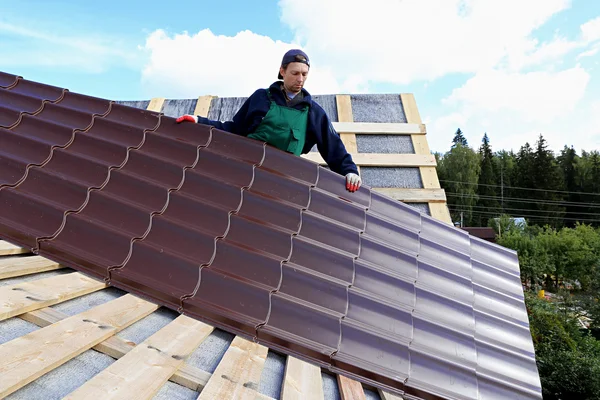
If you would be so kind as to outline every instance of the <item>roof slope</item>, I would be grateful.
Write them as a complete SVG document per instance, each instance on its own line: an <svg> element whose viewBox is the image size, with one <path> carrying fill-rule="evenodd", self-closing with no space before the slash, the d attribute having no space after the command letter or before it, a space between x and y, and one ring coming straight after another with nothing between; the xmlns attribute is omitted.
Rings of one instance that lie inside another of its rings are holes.
<svg viewBox="0 0 600 400"><path fill-rule="evenodd" d="M281 152L262 143L197 124L176 124L171 117L0 74L0 237L123 289L227 330L375 386L421 398L491 399L504 398L540 399L541 393L519 273L516 253L470 236L466 232L438 221L365 186L355 193L346 192L342 177L310 161Z"/></svg>

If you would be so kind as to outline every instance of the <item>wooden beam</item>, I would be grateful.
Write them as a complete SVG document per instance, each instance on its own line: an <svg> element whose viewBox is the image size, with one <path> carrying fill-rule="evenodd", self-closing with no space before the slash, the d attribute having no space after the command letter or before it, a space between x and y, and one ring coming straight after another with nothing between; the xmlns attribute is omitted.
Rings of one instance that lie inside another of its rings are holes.
<svg viewBox="0 0 600 400"><path fill-rule="evenodd" d="M157 98L152 98L147 108L147 110L151 111L160 112L162 111L163 105L165 101L165 98L159 97L155 97Z"/></svg>
<svg viewBox="0 0 600 400"><path fill-rule="evenodd" d="M0 287L0 317L0 321L4 320L29 311L46 307L56 304L105 288L107 284L89 277L78 272L68 274L50 277L33 281Z"/></svg>
<svg viewBox="0 0 600 400"><path fill-rule="evenodd" d="M210 108L211 103L214 96L206 95L208 96L200 96L197 101L193 115L204 117L208 117L208 115Z"/></svg>
<svg viewBox="0 0 600 400"><path fill-rule="evenodd" d="M344 123L353 123L353 116L351 104L351 99L349 95L336 95L336 103L337 107L338 121ZM338 130L341 139L348 153L351 153L353 160L358 152L357 148L356 135L353 133L346 132L342 130ZM360 166L356 161L359 174L360 174Z"/></svg>
<svg viewBox="0 0 600 400"><path fill-rule="evenodd" d="M384 391L380 389L378 389L378 392L381 398L381 400L403 400L403 397L387 392Z"/></svg>
<svg viewBox="0 0 600 400"><path fill-rule="evenodd" d="M332 124L335 130L339 132L358 134L370 134L393 135L424 135L426 132L426 128L424 124L394 123L377 123L355 122L333 122Z"/></svg>
<svg viewBox="0 0 600 400"><path fill-rule="evenodd" d="M37 273L50 271L65 268L64 266L60 264L40 256L28 256L26 257L8 257L0 258L0 279L4 279Z"/></svg>
<svg viewBox="0 0 600 400"><path fill-rule="evenodd" d="M288 356L286 364L285 374L282 389L281 400L298 400L309 399L320 400L324 399L324 395L321 369L317 366L300 360L292 356Z"/></svg>
<svg viewBox="0 0 600 400"><path fill-rule="evenodd" d="M436 163L435 157L432 155L404 154L392 154L370 153L358 153L352 155L354 162L359 166L399 167L410 167L431 166L435 169ZM312 152L302 155L302 157L322 165L326 164L321 155L317 152Z"/></svg>
<svg viewBox="0 0 600 400"><path fill-rule="evenodd" d="M413 93L404 93L400 95L407 123L421 124L422 122ZM424 189L441 189L435 166L424 166L419 167ZM429 206L431 217L452 225L450 214L446 203L438 202L437 203L431 202ZM411 135L414 149L416 154L421 155L431 155L431 153L425 136L421 135Z"/></svg>
<svg viewBox="0 0 600 400"><path fill-rule="evenodd" d="M200 400L207 399L237 399L241 400L250 399L268 399L268 397L260 394L258 391L260 379L268 351L267 347L261 345L236 336L217 367L208 383L198 398Z"/></svg>
<svg viewBox="0 0 600 400"><path fill-rule="evenodd" d="M440 202L444 203L446 200L445 191L442 189L424 189L402 188L371 188L373 190L400 201L410 203L415 202L420 203L424 202L433 203Z"/></svg>
<svg viewBox="0 0 600 400"><path fill-rule="evenodd" d="M0 241L0 256L14 255L30 253L30 250L19 246L14 245L8 242L1 240Z"/></svg>
<svg viewBox="0 0 600 400"><path fill-rule="evenodd" d="M181 315L144 341L120 359L106 368L69 395L64 399L149 399L153 398L168 379L183 365L184 361L208 336L214 328L199 321L185 316Z"/></svg>
<svg viewBox="0 0 600 400"><path fill-rule="evenodd" d="M0 398L7 396L43 375L112 336L119 331L157 310L158 306L129 294L116 299L108 302L54 324L30 333L0 345L0 372L3 376L0 380Z"/></svg>
<svg viewBox="0 0 600 400"><path fill-rule="evenodd" d="M207 372L188 364L184 364L168 379L173 382L177 383L194 391L201 392L212 375ZM123 339L118 336L111 336L106 340L94 346L93 349L116 359L121 358L135 347L135 343ZM20 318L39 326L44 327L69 317L68 315L49 307L44 309L33 311L18 316Z"/></svg>
<svg viewBox="0 0 600 400"><path fill-rule="evenodd" d="M341 400L366 400L366 396L361 383L353 380L342 375L337 375L338 384L341 398Z"/></svg>

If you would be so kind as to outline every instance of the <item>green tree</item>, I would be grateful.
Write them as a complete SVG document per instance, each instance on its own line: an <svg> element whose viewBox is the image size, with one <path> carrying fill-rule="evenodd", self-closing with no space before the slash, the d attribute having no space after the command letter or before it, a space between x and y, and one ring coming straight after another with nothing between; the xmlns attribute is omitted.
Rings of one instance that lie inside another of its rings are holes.
<svg viewBox="0 0 600 400"><path fill-rule="evenodd" d="M453 221L460 221L462 212L464 226L470 226L473 221L473 206L476 205L477 199L476 191L480 168L479 155L468 146L457 143L454 147L441 158L438 170L441 170L445 181L444 189L446 190L448 197L447 203L450 209Z"/></svg>
<svg viewBox="0 0 600 400"><path fill-rule="evenodd" d="M468 143L461 129L459 128L458 128L452 141L453 145L450 147L453 148L458 144L462 145L463 146L468 146Z"/></svg>
<svg viewBox="0 0 600 400"><path fill-rule="evenodd" d="M564 195L556 191L564 191L564 179L557 162L552 151L548 149L546 141L541 134L539 136L535 153L532 173L533 183L532 187L539 190L535 192L535 197L537 201L534 209L540 217L536 217L540 224L547 224L553 226L561 226L563 222L559 218L564 216L565 208L555 203L564 200Z"/></svg>
<svg viewBox="0 0 600 400"><path fill-rule="evenodd" d="M581 200L579 193L582 188L578 183L577 174L577 163L579 158L574 148L565 146L557 158L558 163L563 175L565 190L570 192L563 197L570 203L580 202ZM569 218L579 218L583 217L578 213L582 212L582 209L573 204L567 204L565 210L565 215ZM566 226L575 226L575 221L571 220L567 220L564 222Z"/></svg>
<svg viewBox="0 0 600 400"><path fill-rule="evenodd" d="M482 144L479 149L480 163L480 172L477 189L478 198L476 210L480 212L496 212L501 215L497 198L497 191L496 165L487 133L485 133L482 140ZM489 219L495 216L481 213L474 218L474 225L479 226L488 226Z"/></svg>

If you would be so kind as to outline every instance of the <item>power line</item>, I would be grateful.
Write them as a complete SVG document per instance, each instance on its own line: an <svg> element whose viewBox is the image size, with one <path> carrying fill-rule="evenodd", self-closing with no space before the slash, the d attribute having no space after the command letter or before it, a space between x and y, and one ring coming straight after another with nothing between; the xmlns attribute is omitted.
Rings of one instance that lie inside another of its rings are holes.
<svg viewBox="0 0 600 400"><path fill-rule="evenodd" d="M600 219L592 219L570 218L566 218L546 216L517 214L520 217L538 220L543 220L554 219L558 220L579 221L596 222L600 222ZM465 212L477 215L492 215L497 216L500 214L495 212L475 211L465 209L450 207L449 205L449 211L454 212Z"/></svg>
<svg viewBox="0 0 600 400"><path fill-rule="evenodd" d="M472 205L474 206L459 205L459 206L476 208L480 209L497 210L508 210L519 211L547 213L551 213L555 214L558 213L554 210L540 210L532 209L510 208L494 207L482 206ZM564 211L563 213L567 214L586 215L591 215L600 217L600 212L596 213L589 213L573 211ZM542 214L540 217L544 217Z"/></svg>
<svg viewBox="0 0 600 400"><path fill-rule="evenodd" d="M566 191L562 191L545 189L527 188L510 186L502 185L495 185L478 183L457 181L449 180L440 180L440 182L456 183L461 184L481 186L501 188L522 190L537 191L557 193L570 194L582 194L589 195L600 196L600 193L582 192Z"/></svg>
<svg viewBox="0 0 600 400"><path fill-rule="evenodd" d="M563 201L545 200L529 199L517 197L504 197L503 201L507 201L515 203L530 203L550 205L557 205L577 207L596 208L600 208L600 203L591 203L577 202ZM476 197L480 199L495 200L502 199L498 196L493 196L473 194L469 194L445 191L446 195L450 197L454 197L467 198Z"/></svg>

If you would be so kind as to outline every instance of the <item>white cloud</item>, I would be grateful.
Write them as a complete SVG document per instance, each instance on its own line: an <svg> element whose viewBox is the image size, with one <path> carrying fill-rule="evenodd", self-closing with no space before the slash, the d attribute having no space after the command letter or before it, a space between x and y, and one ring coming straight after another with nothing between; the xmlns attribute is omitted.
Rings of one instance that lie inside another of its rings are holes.
<svg viewBox="0 0 600 400"><path fill-rule="evenodd" d="M143 48L149 55L149 60L142 73L144 86L151 96L185 97L195 97L201 94L210 94L220 96L249 96L256 88L265 87L277 80L278 66L284 53L291 48L299 45L279 41L247 31L242 31L232 37L214 34L207 28L191 36L187 33L171 35L162 30L155 31L147 39ZM307 83L327 92L338 92L340 88L330 67L324 66L317 66L312 69Z"/></svg>
<svg viewBox="0 0 600 400"><path fill-rule="evenodd" d="M590 76L582 67L576 67L558 72L539 71L526 73L513 73L494 70L479 73L465 83L462 87L455 89L448 98L443 100L445 104L462 106L473 113L500 112L510 114L512 118L519 117L527 122L531 121L544 124L551 123L564 114L572 112L584 95Z"/></svg>
<svg viewBox="0 0 600 400"><path fill-rule="evenodd" d="M582 35L584 39L590 42L593 41L600 40L600 17L591 20L587 22L581 26Z"/></svg>

